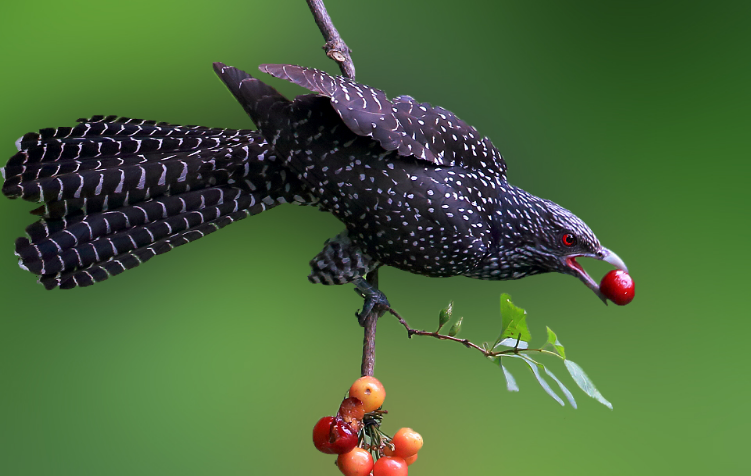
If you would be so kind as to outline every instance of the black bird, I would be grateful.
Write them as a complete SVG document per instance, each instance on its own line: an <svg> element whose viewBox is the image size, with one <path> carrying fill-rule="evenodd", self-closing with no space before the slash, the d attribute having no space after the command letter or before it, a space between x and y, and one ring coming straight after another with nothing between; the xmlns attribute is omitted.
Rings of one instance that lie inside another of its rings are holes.
<svg viewBox="0 0 751 476"><path fill-rule="evenodd" d="M462 276L499 281L554 271L577 276L605 302L597 284L575 260L582 255L603 260L625 270L626 266L614 253L601 246L591 229L570 211L507 183L505 160L488 139L447 110L403 96L389 100L383 91L313 69L289 65L261 65L261 71L290 81L313 92L290 101L268 85L238 69L215 62L214 69L257 126L257 131L185 126L109 116L80 119L78 125L25 134L16 144L19 151L3 168L5 196L43 203L33 213L41 216L15 244L20 266L38 275L47 289L90 285L134 267L156 255L199 238L230 223L284 203L314 206L334 214L346 226L311 262L310 282L326 284L354 283L366 298L363 315L375 305L387 305L385 297L362 278L383 264L430 277Z"/></svg>

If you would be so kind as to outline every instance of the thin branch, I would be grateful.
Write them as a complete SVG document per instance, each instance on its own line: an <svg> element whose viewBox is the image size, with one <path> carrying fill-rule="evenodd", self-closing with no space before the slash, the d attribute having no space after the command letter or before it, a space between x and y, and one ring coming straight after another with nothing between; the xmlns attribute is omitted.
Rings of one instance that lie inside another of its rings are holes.
<svg viewBox="0 0 751 476"><path fill-rule="evenodd" d="M350 50L339 34L332 21L322 0L307 0L307 3L326 42L323 47L327 56L337 62L343 75L355 80L355 68L350 55ZM377 321L385 312L372 310L361 322L364 328L363 351L361 365L361 376L373 376L375 365L375 342ZM366 281L377 289L378 285L378 268L366 275Z"/></svg>
<svg viewBox="0 0 751 476"><path fill-rule="evenodd" d="M378 312L374 309L366 316L363 322L364 331L363 350L361 366L361 376L373 376L375 367L375 348L376 328L378 319L383 315L383 311ZM366 281L374 287L378 288L378 268L367 274Z"/></svg>
<svg viewBox="0 0 751 476"><path fill-rule="evenodd" d="M328 13L322 0L307 0L308 5L323 36L326 41L323 48L327 56L337 62L343 75L351 79L355 79L355 68L350 55L350 49L342 39L334 25Z"/></svg>
<svg viewBox="0 0 751 476"><path fill-rule="evenodd" d="M528 352L536 352L553 355L560 357L558 354L544 349L520 349L516 347L501 351L494 351L486 349L472 342L467 339L463 339L452 336L441 334L437 331L430 332L430 331L419 330L411 328L404 318L391 308L388 308L387 311L394 315L407 331L409 339L414 335L434 337L440 340L445 340L457 342L468 348L477 350L485 356L491 358L511 354L518 354Z"/></svg>
<svg viewBox="0 0 751 476"><path fill-rule="evenodd" d="M469 348L473 348L481 352L487 356L489 356L488 351L466 339L462 339L451 336L440 334L436 331L433 332L413 329L409 325L397 312L390 308L387 310L397 318L400 323L404 326L408 333L408 337L410 338L414 335L435 337L441 340L448 340L458 342Z"/></svg>

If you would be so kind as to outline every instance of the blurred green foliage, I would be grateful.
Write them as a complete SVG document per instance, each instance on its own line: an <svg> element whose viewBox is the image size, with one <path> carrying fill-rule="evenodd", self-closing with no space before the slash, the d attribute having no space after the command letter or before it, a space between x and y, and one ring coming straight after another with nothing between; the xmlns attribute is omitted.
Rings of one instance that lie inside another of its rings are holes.
<svg viewBox="0 0 751 476"><path fill-rule="evenodd" d="M448 108L489 136L506 157L512 182L575 211L629 266L638 288L633 304L606 307L576 279L556 274L505 282L425 278L390 269L381 272L381 286L392 304L416 328L433 328L436 310L452 298L467 320L461 335L477 341L497 332L498 294L504 291L535 317L531 331L541 334L547 324L563 335L571 358L585 367L616 410L593 404L562 408L537 389L531 373L515 372L521 393L508 393L501 373L465 349L432 339L407 339L403 328L386 316L379 327L377 374L388 390L386 432L410 425L427 440L412 475L516 474L625 475L748 473L749 381L737 364L749 358L742 344L717 337L748 335L749 151L749 2L463 1L327 1L327 6L354 55L359 81ZM241 222L92 288L47 292L16 266L11 243L32 220L30 203L0 201L0 377L0 474L12 476L338 474L332 460L317 453L310 441L311 428L320 415L331 414L358 373L362 337L353 313L361 303L350 287L319 287L307 283L308 262L342 225L313 209L286 207ZM65 124L92 114L113 114L216 127L249 127L249 121L210 69L215 60L253 71L262 62L289 62L337 71L319 49L323 42L303 1L40 2L5 2L0 9L0 148L6 157L14 154L13 142L26 131ZM583 262L595 279L607 272L607 264ZM300 94L300 88L270 79L286 95Z"/></svg>

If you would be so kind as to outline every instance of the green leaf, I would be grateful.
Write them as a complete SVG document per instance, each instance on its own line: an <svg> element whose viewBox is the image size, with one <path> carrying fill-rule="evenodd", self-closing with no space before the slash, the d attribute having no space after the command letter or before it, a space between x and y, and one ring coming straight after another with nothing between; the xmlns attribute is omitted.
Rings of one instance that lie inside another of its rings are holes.
<svg viewBox="0 0 751 476"><path fill-rule="evenodd" d="M502 321L502 328L501 333L494 346L498 345L506 339L510 339L504 345L508 346L511 339L518 340L522 342L529 343L531 339L531 335L526 324L526 311L516 306L512 303L508 294L505 293L500 296L500 309Z"/></svg>
<svg viewBox="0 0 751 476"><path fill-rule="evenodd" d="M499 363L505 377L508 391L513 392L518 392L519 388L512 374L500 363L502 359L499 359Z"/></svg>
<svg viewBox="0 0 751 476"><path fill-rule="evenodd" d="M543 368L547 375L553 379L556 382L570 404L574 409L577 409L577 405L572 393L565 386L548 368L543 366Z"/></svg>
<svg viewBox="0 0 751 476"><path fill-rule="evenodd" d="M452 337L456 336L456 335L460 332L463 319L463 317L461 317L450 329L448 335Z"/></svg>
<svg viewBox="0 0 751 476"><path fill-rule="evenodd" d="M545 369L544 365L537 362L529 357L525 355L508 355L508 357L512 357L519 358L526 362L529 366L542 388L555 400L562 406L566 406L565 405L564 401L555 393L546 380L545 380L540 372L540 369Z"/></svg>
<svg viewBox="0 0 751 476"><path fill-rule="evenodd" d="M547 328L548 338L548 342L553 346L561 357L565 360L565 353L564 346L561 344L556 335L548 326Z"/></svg>
<svg viewBox="0 0 751 476"><path fill-rule="evenodd" d="M577 384L586 394L595 399L612 410L613 408L612 404L602 396L602 395L596 388L593 383L579 365L570 360L564 360L565 365L574 380Z"/></svg>
<svg viewBox="0 0 751 476"><path fill-rule="evenodd" d="M450 319L452 315L453 307L453 301L451 301L448 306L440 311L439 316L439 324L438 331L440 331L443 327Z"/></svg>

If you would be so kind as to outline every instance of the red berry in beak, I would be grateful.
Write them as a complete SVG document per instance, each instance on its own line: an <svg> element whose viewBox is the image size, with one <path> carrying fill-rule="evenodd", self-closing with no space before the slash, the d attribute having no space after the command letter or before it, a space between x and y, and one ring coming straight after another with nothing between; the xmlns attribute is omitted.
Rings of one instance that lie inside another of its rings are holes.
<svg viewBox="0 0 751 476"><path fill-rule="evenodd" d="M634 289L635 287L634 282L629 274L622 270L611 270L602 280L600 284L600 292L617 305L626 305L632 301L635 293Z"/></svg>

